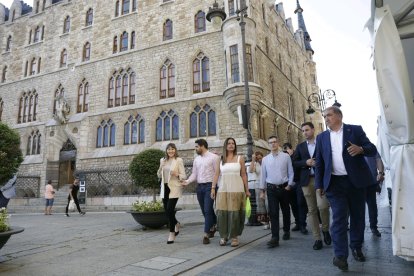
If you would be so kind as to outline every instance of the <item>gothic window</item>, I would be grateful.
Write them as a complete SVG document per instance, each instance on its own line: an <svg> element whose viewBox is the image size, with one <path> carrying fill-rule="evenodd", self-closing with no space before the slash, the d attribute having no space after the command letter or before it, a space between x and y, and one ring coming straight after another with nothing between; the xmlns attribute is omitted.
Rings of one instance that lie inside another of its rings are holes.
<svg viewBox="0 0 414 276"><path fill-rule="evenodd" d="M115 141L116 127L112 120L110 119L107 121L103 120L97 129L97 135L96 146L97 148L115 146Z"/></svg>
<svg viewBox="0 0 414 276"><path fill-rule="evenodd" d="M35 13L37 14L39 11L40 1L36 1L35 7L36 5Z"/></svg>
<svg viewBox="0 0 414 276"><path fill-rule="evenodd" d="M130 4L130 0L122 0L122 15L129 13Z"/></svg>
<svg viewBox="0 0 414 276"><path fill-rule="evenodd" d="M8 66L4 66L3 69L2 73L1 82L2 83L6 82L7 67Z"/></svg>
<svg viewBox="0 0 414 276"><path fill-rule="evenodd" d="M169 19L167 19L164 24L163 29L163 40L169 40L173 38L173 22Z"/></svg>
<svg viewBox="0 0 414 276"><path fill-rule="evenodd" d="M10 51L11 47L12 37L10 34L7 39L6 46L5 52L6 50L6 52Z"/></svg>
<svg viewBox="0 0 414 276"><path fill-rule="evenodd" d="M175 95L175 67L173 63L172 64L170 60L166 60L160 71L160 99L163 99L169 97L174 97Z"/></svg>
<svg viewBox="0 0 414 276"><path fill-rule="evenodd" d="M65 49L63 49L61 53L60 60L60 67L65 67L67 64L67 50Z"/></svg>
<svg viewBox="0 0 414 276"><path fill-rule="evenodd" d="M235 5L234 0L230 0L228 1L229 11L229 16L231 16L235 15Z"/></svg>
<svg viewBox="0 0 414 276"><path fill-rule="evenodd" d="M58 97L63 96L64 98L65 91L62 85L61 86L61 83L55 91L54 95L54 99L53 114L56 114L58 102Z"/></svg>
<svg viewBox="0 0 414 276"><path fill-rule="evenodd" d="M164 141L175 140L179 139L179 118L177 114L172 110L167 111L169 112L162 111L159 116L156 120L156 141Z"/></svg>
<svg viewBox="0 0 414 276"><path fill-rule="evenodd" d="M131 144L144 143L145 141L145 122L141 115L138 114L136 117L130 116L127 121L124 125L124 144L126 145Z"/></svg>
<svg viewBox="0 0 414 276"><path fill-rule="evenodd" d="M34 121L36 121L37 111L38 101L38 97L37 93L34 89L33 91L23 93L19 101L19 106L18 123L24 123Z"/></svg>
<svg viewBox="0 0 414 276"><path fill-rule="evenodd" d="M119 16L119 12L120 2L119 0L117 2L116 0L115 7L115 17L118 17Z"/></svg>
<svg viewBox="0 0 414 276"><path fill-rule="evenodd" d="M109 81L108 106L110 108L115 106L126 105L135 103L135 92L136 74L130 69L126 70L122 70L114 72Z"/></svg>
<svg viewBox="0 0 414 276"><path fill-rule="evenodd" d="M88 42L87 41L84 45L83 50L83 59L81 60L85 61L89 61L90 60L91 48L91 44Z"/></svg>
<svg viewBox="0 0 414 276"><path fill-rule="evenodd" d="M262 12L263 20L266 21L266 15L265 8L265 4L262 4Z"/></svg>
<svg viewBox="0 0 414 276"><path fill-rule="evenodd" d="M77 113L87 112L88 111L89 103L89 83L84 79L83 79L78 88L77 107Z"/></svg>
<svg viewBox="0 0 414 276"><path fill-rule="evenodd" d="M118 37L116 36L114 36L113 43L113 53L116 53L118 50Z"/></svg>
<svg viewBox="0 0 414 276"><path fill-rule="evenodd" d="M124 51L128 50L128 33L125 31L124 31L121 36L121 43L120 50L121 52Z"/></svg>
<svg viewBox="0 0 414 276"><path fill-rule="evenodd" d="M28 72L28 66L29 62L27 61L26 60L25 66L24 77L26 77Z"/></svg>
<svg viewBox="0 0 414 276"><path fill-rule="evenodd" d="M216 115L214 109L213 111L207 103L203 108L197 105L194 110L190 115L190 138L199 137L212 136L216 135Z"/></svg>
<svg viewBox="0 0 414 276"><path fill-rule="evenodd" d="M266 54L269 54L269 42L267 36L265 39L265 48Z"/></svg>
<svg viewBox="0 0 414 276"><path fill-rule="evenodd" d="M41 59L39 56L37 67L37 73L40 73L41 65Z"/></svg>
<svg viewBox="0 0 414 276"><path fill-rule="evenodd" d="M230 55L231 69L232 83L236 83L240 81L239 73L239 69L238 50L238 45L236 44L237 45L230 46Z"/></svg>
<svg viewBox="0 0 414 276"><path fill-rule="evenodd" d="M70 16L67 16L64 21L64 26L63 33L68 33L70 30Z"/></svg>
<svg viewBox="0 0 414 276"><path fill-rule="evenodd" d="M14 22L15 18L15 12L17 11L13 10L12 15L11 22Z"/></svg>
<svg viewBox="0 0 414 276"><path fill-rule="evenodd" d="M31 44L32 34L32 30L30 30L29 33L29 37L28 44Z"/></svg>
<svg viewBox="0 0 414 276"><path fill-rule="evenodd" d="M265 119L261 111L259 110L257 113L257 122L258 128L259 138L265 140L267 139L266 132Z"/></svg>
<svg viewBox="0 0 414 276"><path fill-rule="evenodd" d="M2 116L3 108L4 104L2 98L0 98L0 122L2 120Z"/></svg>
<svg viewBox="0 0 414 276"><path fill-rule="evenodd" d="M46 6L46 0L43 0L42 11L44 11Z"/></svg>
<svg viewBox="0 0 414 276"><path fill-rule="evenodd" d="M137 9L137 0L132 0L132 12L135 12Z"/></svg>
<svg viewBox="0 0 414 276"><path fill-rule="evenodd" d="M41 30L40 26L37 26L35 29L34 37L33 42L35 43L39 41L40 41L41 35Z"/></svg>
<svg viewBox="0 0 414 276"><path fill-rule="evenodd" d="M247 44L246 45L246 59L248 72L248 81L252 82L254 81L253 68L252 52L251 45Z"/></svg>
<svg viewBox="0 0 414 276"><path fill-rule="evenodd" d="M135 35L135 31L131 32L131 42L130 46L131 44L130 48L132 49L135 49L135 38L136 40Z"/></svg>
<svg viewBox="0 0 414 276"><path fill-rule="evenodd" d="M90 7L86 13L86 19L85 26L91 26L93 22L93 9L91 8Z"/></svg>
<svg viewBox="0 0 414 276"><path fill-rule="evenodd" d="M205 31L206 30L205 13L202 11L198 11L198 12L195 16L195 31L196 33Z"/></svg>
<svg viewBox="0 0 414 276"><path fill-rule="evenodd" d="M31 62L30 71L30 75L34 75L36 72L36 65L37 61L36 58L33 58Z"/></svg>
<svg viewBox="0 0 414 276"><path fill-rule="evenodd" d="M28 138L26 151L26 155L35 155L40 154L41 146L41 135L38 129L37 131L32 131L32 132Z"/></svg>
<svg viewBox="0 0 414 276"><path fill-rule="evenodd" d="M291 121L295 121L296 114L295 113L295 106L293 96L292 94L288 94L288 110L289 118Z"/></svg>
<svg viewBox="0 0 414 276"><path fill-rule="evenodd" d="M209 63L209 58L203 55L205 54L202 53L201 52L193 62L193 92L196 93L208 91L210 90L210 84Z"/></svg>

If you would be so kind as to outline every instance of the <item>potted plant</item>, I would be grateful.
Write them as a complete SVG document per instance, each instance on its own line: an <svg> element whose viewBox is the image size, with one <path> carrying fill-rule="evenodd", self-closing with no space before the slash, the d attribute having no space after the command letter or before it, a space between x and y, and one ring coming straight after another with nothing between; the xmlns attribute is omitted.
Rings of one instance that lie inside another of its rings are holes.
<svg viewBox="0 0 414 276"><path fill-rule="evenodd" d="M8 223L8 217L7 209L3 207L4 208L0 208L0 249L5 245L11 236L11 235L19 233L25 230L23 229L25 228L14 226L16 227L10 227Z"/></svg>
<svg viewBox="0 0 414 276"><path fill-rule="evenodd" d="M168 223L168 221L161 201L156 201L156 195L160 187L160 183L157 175L157 171L159 167L160 159L166 154L162 151L157 149L147 149L135 156L129 166L129 173L137 186L152 191L153 201L148 202L144 201L137 201L132 204L132 210L129 212L138 223L149 228L160 228Z"/></svg>

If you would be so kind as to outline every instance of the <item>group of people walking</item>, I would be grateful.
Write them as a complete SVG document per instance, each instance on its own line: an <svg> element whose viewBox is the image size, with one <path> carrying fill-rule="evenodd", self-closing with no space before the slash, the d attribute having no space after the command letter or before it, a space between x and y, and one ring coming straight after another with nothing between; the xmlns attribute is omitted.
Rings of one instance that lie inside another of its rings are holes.
<svg viewBox="0 0 414 276"><path fill-rule="evenodd" d="M347 270L348 247L356 261L365 262L365 257L361 250L364 239L365 219L365 202L369 203L370 226L373 234L377 237L381 236L377 228L376 212L375 193L379 182L383 180L384 172L375 146L369 140L360 126L344 124L342 120L342 111L334 106L327 108L323 114L328 129L315 137L315 129L311 122L302 123L301 129L306 141L297 146L295 151L281 150L278 137L272 136L268 138L270 153L264 157L260 151L254 154L252 160L246 164L244 158L238 154L235 138L227 138L224 143L221 157L209 151L207 141L203 139L195 140L195 150L198 156L194 159L192 174L186 179L183 161L178 155L176 146L172 143L168 144L165 157L161 159L158 174L161 179L161 195L169 222L170 232L167 243L173 244L181 226L175 217L174 209L185 185L196 182L197 198L205 220L202 244L209 244L217 229L220 236L219 245L224 246L230 242L231 246L237 246L245 225L246 196L251 198L254 219L250 219L247 225L270 225L271 237L267 244L270 249L279 246L279 206L283 216L283 240L290 240L291 222L290 206L293 190L300 210L295 217L296 225L292 230L298 230L307 235L305 209L310 224L314 241L312 249L319 250L324 246L333 243L334 253L333 265L342 270ZM378 166L369 169L369 158L373 158ZM332 212L332 225L330 225L330 208ZM216 211L212 208L216 200ZM350 236L348 246L348 227Z"/></svg>

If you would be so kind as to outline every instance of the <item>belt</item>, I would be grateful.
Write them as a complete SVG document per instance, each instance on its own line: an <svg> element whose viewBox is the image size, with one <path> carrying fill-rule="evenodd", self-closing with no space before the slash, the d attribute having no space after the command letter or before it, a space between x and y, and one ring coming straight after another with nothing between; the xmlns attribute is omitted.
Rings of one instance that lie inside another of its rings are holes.
<svg viewBox="0 0 414 276"><path fill-rule="evenodd" d="M344 179L348 178L348 175L332 175L334 174L330 175L334 178L339 178Z"/></svg>
<svg viewBox="0 0 414 276"><path fill-rule="evenodd" d="M198 185L210 185L213 183L211 182L207 182L203 183L198 183Z"/></svg>
<svg viewBox="0 0 414 276"><path fill-rule="evenodd" d="M267 183L267 187L274 188L274 187L277 188L281 189L285 188L288 184L288 182L286 182L282 184L277 184Z"/></svg>

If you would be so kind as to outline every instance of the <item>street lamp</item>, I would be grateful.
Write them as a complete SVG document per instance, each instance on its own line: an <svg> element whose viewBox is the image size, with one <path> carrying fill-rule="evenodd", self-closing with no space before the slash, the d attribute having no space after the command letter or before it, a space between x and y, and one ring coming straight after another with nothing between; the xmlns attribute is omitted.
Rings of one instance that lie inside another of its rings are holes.
<svg viewBox="0 0 414 276"><path fill-rule="evenodd" d="M245 103L245 111L247 124L243 124L247 130L247 160L250 161L252 157L253 151L253 141L251 133L250 113L251 113L250 97L248 79L248 71L246 57L245 29L246 22L245 22L244 18L247 17L247 7L244 1L241 8L236 10L235 12L237 15L237 19L240 23L242 43L242 57L244 72L244 81ZM212 9L210 6L208 14L207 12L206 18L210 23L216 17L220 17L223 21L226 17L226 15L223 8L219 9L216 0L214 4Z"/></svg>
<svg viewBox="0 0 414 276"><path fill-rule="evenodd" d="M334 98L335 100L334 104L331 106L335 106L339 108L341 107L341 105L337 100L335 91L331 89L328 89L324 91L322 93L320 89L318 93L315 92L309 95L307 99L309 106L307 110L306 111L307 114L312 115L314 112L315 114L315 110L312 106L312 102L313 103L319 104L317 105L320 106L320 110L322 111L326 109L326 104L327 100Z"/></svg>

